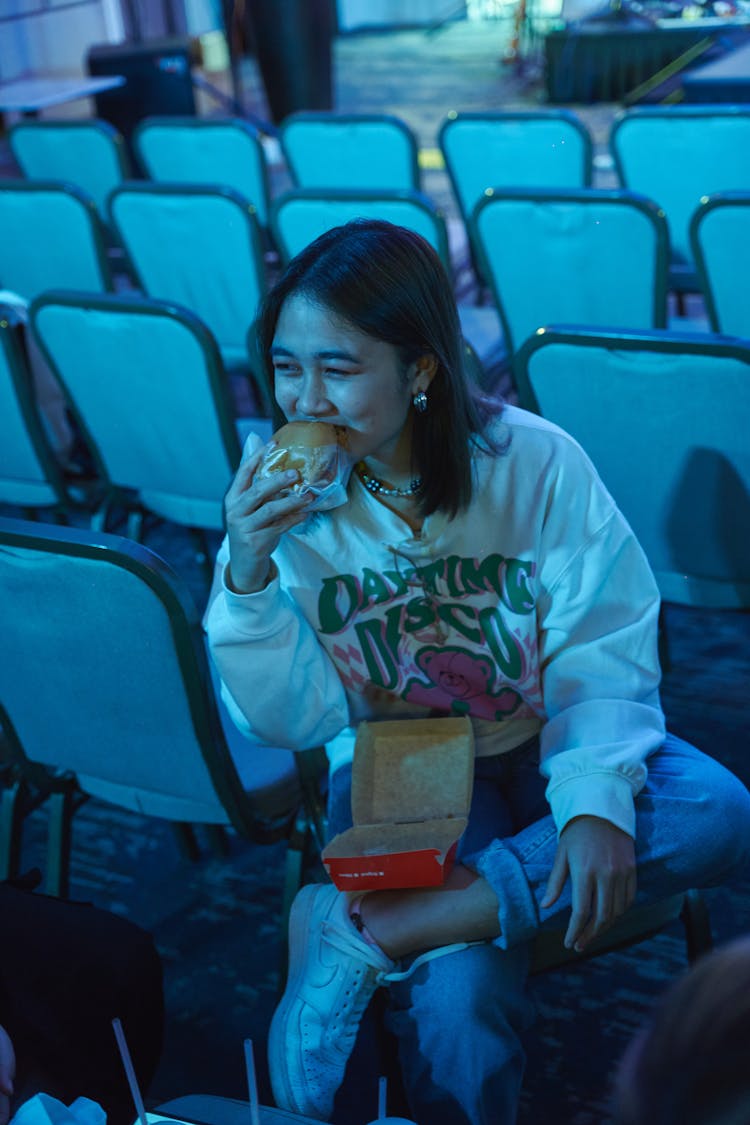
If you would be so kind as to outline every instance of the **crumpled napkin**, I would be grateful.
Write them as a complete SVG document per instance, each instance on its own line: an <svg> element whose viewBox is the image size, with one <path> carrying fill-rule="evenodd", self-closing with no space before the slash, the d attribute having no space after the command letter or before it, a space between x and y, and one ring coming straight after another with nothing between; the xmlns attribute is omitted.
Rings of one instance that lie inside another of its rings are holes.
<svg viewBox="0 0 750 1125"><path fill-rule="evenodd" d="M38 1093L21 1105L8 1125L106 1125L106 1113L98 1103L86 1097L79 1097L68 1106L56 1098L45 1093Z"/></svg>

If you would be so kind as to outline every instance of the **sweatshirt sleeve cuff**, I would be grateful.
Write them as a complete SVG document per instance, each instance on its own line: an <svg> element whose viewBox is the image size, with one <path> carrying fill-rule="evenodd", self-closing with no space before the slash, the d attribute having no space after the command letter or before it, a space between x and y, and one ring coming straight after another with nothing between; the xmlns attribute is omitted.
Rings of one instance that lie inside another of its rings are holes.
<svg viewBox="0 0 750 1125"><path fill-rule="evenodd" d="M233 627L245 634L256 636L262 636L274 631L269 625L274 619L274 614L268 611L281 595L281 589L278 571L272 560L269 580L264 588L254 593L241 594L231 589L227 583L227 570L229 563L225 566L222 576L222 585L227 617Z"/></svg>
<svg viewBox="0 0 750 1125"><path fill-rule="evenodd" d="M623 776L610 772L600 774L600 784L591 786L592 775L588 774L585 778L571 777L553 787L548 785L546 795L559 834L568 822L576 817L586 815L599 817L610 822L635 839L635 821L634 790L632 782Z"/></svg>

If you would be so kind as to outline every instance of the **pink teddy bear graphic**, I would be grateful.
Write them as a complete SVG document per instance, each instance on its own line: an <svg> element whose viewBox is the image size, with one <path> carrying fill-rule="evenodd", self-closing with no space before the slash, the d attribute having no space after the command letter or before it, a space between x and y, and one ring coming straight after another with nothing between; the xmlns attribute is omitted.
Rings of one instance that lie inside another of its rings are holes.
<svg viewBox="0 0 750 1125"><path fill-rule="evenodd" d="M438 648L426 646L417 653L415 662L427 678L427 682L414 678L409 680L402 694L404 699L424 706L457 715L470 715L499 722L514 712L521 703L521 695L507 686L494 693L491 688L495 675L495 668L491 660L457 647Z"/></svg>

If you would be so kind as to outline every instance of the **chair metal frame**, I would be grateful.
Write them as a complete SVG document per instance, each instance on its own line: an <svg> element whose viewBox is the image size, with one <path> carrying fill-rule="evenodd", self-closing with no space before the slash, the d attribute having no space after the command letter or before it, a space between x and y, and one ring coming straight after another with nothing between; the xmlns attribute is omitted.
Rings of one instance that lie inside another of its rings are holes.
<svg viewBox="0 0 750 1125"><path fill-rule="evenodd" d="M719 297L719 281L706 232L712 218L720 214L727 214L734 210L744 211L750 230L750 191L715 193L702 199L692 216L690 226L690 240L699 280L712 330L718 333L727 332L750 337L750 312L747 313L746 324L741 332L735 327L723 323L722 303ZM727 250L727 257L731 258L731 268L735 269L737 257L742 257L742 244L733 243ZM732 290L737 287L736 279L731 279ZM750 254L750 244L745 248L746 254ZM743 295L747 306L747 293ZM726 271L723 278L729 280Z"/></svg>

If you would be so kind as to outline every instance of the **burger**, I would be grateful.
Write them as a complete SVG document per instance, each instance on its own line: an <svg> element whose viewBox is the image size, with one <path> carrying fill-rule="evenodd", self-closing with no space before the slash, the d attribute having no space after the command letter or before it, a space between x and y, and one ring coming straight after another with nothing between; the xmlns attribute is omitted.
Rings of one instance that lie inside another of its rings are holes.
<svg viewBox="0 0 750 1125"><path fill-rule="evenodd" d="M289 487L289 491L300 493L309 490L319 493L338 480L341 463L340 453L345 444L346 430L322 421L298 421L285 424L274 435L258 470L258 477L265 478L275 473L295 469L299 474L299 480Z"/></svg>

